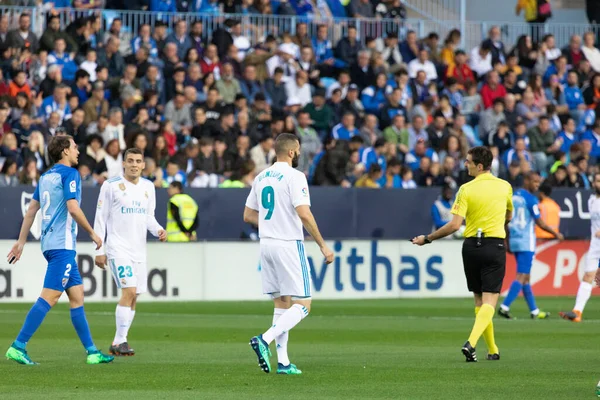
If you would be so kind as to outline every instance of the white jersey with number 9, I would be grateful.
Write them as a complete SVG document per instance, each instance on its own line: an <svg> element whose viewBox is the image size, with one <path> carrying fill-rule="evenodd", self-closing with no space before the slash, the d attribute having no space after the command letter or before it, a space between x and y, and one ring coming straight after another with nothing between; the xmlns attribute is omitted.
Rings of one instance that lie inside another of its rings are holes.
<svg viewBox="0 0 600 400"><path fill-rule="evenodd" d="M246 207L259 211L259 235L262 240L266 238L291 241L304 239L302 223L296 211L296 207L303 205L310 205L310 198L308 186L305 175L284 162L277 162L259 174L254 180L251 191L246 202Z"/></svg>

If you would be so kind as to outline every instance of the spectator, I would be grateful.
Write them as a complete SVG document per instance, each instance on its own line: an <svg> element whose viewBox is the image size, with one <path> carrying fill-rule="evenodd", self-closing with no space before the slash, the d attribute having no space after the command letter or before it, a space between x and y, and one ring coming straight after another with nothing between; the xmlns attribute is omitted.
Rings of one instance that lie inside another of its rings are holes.
<svg viewBox="0 0 600 400"><path fill-rule="evenodd" d="M163 135L156 136L152 150L152 157L156 162L158 169L164 169L167 167L167 163L170 158L171 154L169 154L169 150L168 146L167 141Z"/></svg>
<svg viewBox="0 0 600 400"><path fill-rule="evenodd" d="M156 188L163 188L163 173L162 169L158 167L154 159L147 156L144 160L145 167L142 173L142 177L152 182Z"/></svg>
<svg viewBox="0 0 600 400"><path fill-rule="evenodd" d="M59 125L63 121L71 117L71 110L67 100L67 93L68 87L62 83L54 87L53 96L45 98L42 103L39 112L39 116L43 119L48 119L51 114L54 113L58 114L59 118Z"/></svg>
<svg viewBox="0 0 600 400"><path fill-rule="evenodd" d="M311 121L310 114L306 111L299 111L298 116L298 125L296 129L296 133L300 140L302 149L298 165L298 169L306 174L315 155L321 151L322 143L315 129L310 126Z"/></svg>
<svg viewBox="0 0 600 400"><path fill-rule="evenodd" d="M13 48L27 48L34 53L38 51L39 44L37 36L30 30L31 24L31 16L26 13L22 13L19 17L19 28L9 32L6 39L8 45Z"/></svg>
<svg viewBox="0 0 600 400"><path fill-rule="evenodd" d="M413 116L412 126L408 128L408 139L409 143L408 146L409 150L413 150L416 144L419 140L428 141L428 135L424 127L424 120L422 116Z"/></svg>
<svg viewBox="0 0 600 400"><path fill-rule="evenodd" d="M123 118L122 112L120 108L115 107L110 109L108 117L108 123L102 135L104 142L107 143L107 149L110 144L112 140L117 140L119 145L120 150L126 150L126 144L124 138L124 126L122 122ZM106 151L110 154L110 152Z"/></svg>
<svg viewBox="0 0 600 400"><path fill-rule="evenodd" d="M361 100L363 106L366 113L379 115L384 106L387 101L388 92L392 89L387 84L387 78L385 73L379 73L376 78L375 85L367 87L362 91Z"/></svg>
<svg viewBox="0 0 600 400"><path fill-rule="evenodd" d="M402 178L401 185L402 189L414 189L418 188L416 183L413 179L413 173L412 169L407 166L403 166L401 172L401 180Z"/></svg>
<svg viewBox="0 0 600 400"><path fill-rule="evenodd" d="M108 141L105 148L106 154L104 158L97 164L95 172L105 180L118 176L122 176L123 170L123 159L121 151L121 147L118 139L113 139Z"/></svg>
<svg viewBox="0 0 600 400"><path fill-rule="evenodd" d="M539 118L543 114L541 109L534 104L535 100L534 93L531 91L527 91L523 94L523 98L522 102L517 105L516 111L520 118L525 122L528 129L532 128L538 124Z"/></svg>
<svg viewBox="0 0 600 400"><path fill-rule="evenodd" d="M570 117L568 117L563 124L563 130L558 134L557 141L560 146L559 151L564 153L568 153L570 148L573 144L579 142L575 132L576 126L574 119Z"/></svg>
<svg viewBox="0 0 600 400"><path fill-rule="evenodd" d="M174 182L179 182L183 186L187 185L187 180L186 176L184 172L180 170L179 165L174 160L169 160L166 168L163 174L163 178L164 184L169 185Z"/></svg>
<svg viewBox="0 0 600 400"><path fill-rule="evenodd" d="M97 171L97 167L99 163L103 161L106 155L106 152L103 145L103 141L100 135L93 134L88 136L87 135L85 147L80 152L79 158L81 163L88 165L92 171ZM97 177L98 183L101 185L102 181L98 175Z"/></svg>
<svg viewBox="0 0 600 400"><path fill-rule="evenodd" d="M80 145L84 143L87 135L85 124L84 126L85 112L80 107L73 112L72 117L68 120L64 122L63 127L66 134L72 136L76 144Z"/></svg>
<svg viewBox="0 0 600 400"><path fill-rule="evenodd" d="M413 79L417 77L417 73L421 71L425 72L425 84L426 84L432 81L436 81L438 77L436 68L434 64L429 60L429 52L425 49L420 49L418 54L418 58L414 59L408 63L408 67L409 77Z"/></svg>
<svg viewBox="0 0 600 400"><path fill-rule="evenodd" d="M8 157L5 161L0 170L0 187L14 187L18 186L19 182L17 175L18 167L15 159Z"/></svg>
<svg viewBox="0 0 600 400"><path fill-rule="evenodd" d="M36 186L39 181L40 173L36 167L36 159L27 159L25 162L23 167L19 175L19 184L23 185Z"/></svg>
<svg viewBox="0 0 600 400"><path fill-rule="evenodd" d="M340 60L343 64L340 66L348 67L354 64L354 63L357 58L358 54L362 47L360 43L357 39L357 30L355 26L349 25L347 32L347 36L342 38L338 43L335 49L335 58Z"/></svg>
<svg viewBox="0 0 600 400"><path fill-rule="evenodd" d="M376 77L375 73L372 66L370 64L370 52L367 50L361 50L358 54L356 63L352 63L350 67L350 71L351 81L359 87L359 90L361 90L368 86L375 85Z"/></svg>
<svg viewBox="0 0 600 400"><path fill-rule="evenodd" d="M268 79L265 83L264 90L270 99L272 109L278 112L282 112L285 107L287 99L286 87L283 81L283 69L279 67L275 69L273 77ZM250 85L256 85L254 86L248 86L248 94L245 94L245 98L251 100L254 96L249 96L250 88L254 88L256 93L261 91L260 83L256 82ZM255 69L251 65L247 67L248 68Z"/></svg>
<svg viewBox="0 0 600 400"><path fill-rule="evenodd" d="M413 170L418 170L422 157L426 157L433 162L437 163L439 160L438 154L432 149L427 147L425 139L419 138L416 143L414 149L409 152L406 156L405 160L405 164L409 166Z"/></svg>
<svg viewBox="0 0 600 400"><path fill-rule="evenodd" d="M109 76L115 77L119 77L123 75L125 64L123 57L119 51L120 41L118 38L111 36L108 40L105 46L98 51L98 65L103 66L108 68ZM49 61L51 61L49 55ZM65 76L67 80L69 79Z"/></svg>
<svg viewBox="0 0 600 400"><path fill-rule="evenodd" d="M372 114L367 114L365 118L365 122L360 130L360 134L364 141L365 145L370 146L374 144L376 140L382 137L382 133L378 127L378 120L376 116Z"/></svg>
<svg viewBox="0 0 600 400"><path fill-rule="evenodd" d="M174 43L177 47L177 55L180 60L184 58L187 52L193 45L192 41L188 34L187 23L185 20L182 19L176 22L175 28L173 33L167 37L166 42L169 43Z"/></svg>
<svg viewBox="0 0 600 400"><path fill-rule="evenodd" d="M220 94L223 101L228 104L232 104L234 101L236 96L241 93L241 89L239 81L234 77L233 68L230 63L224 63L222 66L221 79L217 81L215 85Z"/></svg>
<svg viewBox="0 0 600 400"><path fill-rule="evenodd" d="M282 43L278 49L278 53L267 60L266 64L270 78L274 76L276 68L281 68L284 74L281 80L286 83L294 79L296 72L295 62L294 58L296 57L296 46L292 43Z"/></svg>
<svg viewBox="0 0 600 400"><path fill-rule="evenodd" d="M92 121L97 121L100 115L108 116L109 106L108 101L104 97L104 92L105 88L103 82L95 82L92 87L92 92L90 97L83 105L83 109L85 116L84 125L89 125Z"/></svg>
<svg viewBox="0 0 600 400"><path fill-rule="evenodd" d="M346 112L342 117L342 122L333 127L331 134L334 139L339 140L350 140L353 136L360 135L359 130L355 126L355 119L354 115L350 112Z"/></svg>
<svg viewBox="0 0 600 400"><path fill-rule="evenodd" d="M412 94L412 100L413 104L418 105L422 103L427 99L431 97L428 86L426 83L426 73L423 71L418 71L415 79L411 80L410 86L409 87Z"/></svg>
<svg viewBox="0 0 600 400"><path fill-rule="evenodd" d="M500 82L499 74L495 71L490 71L487 75L487 82L483 86L481 90L481 94L483 102L485 109L492 107L494 100L498 98L504 98L507 94L506 90Z"/></svg>
<svg viewBox="0 0 600 400"><path fill-rule="evenodd" d="M305 71L299 70L295 75L294 79L288 80L285 85L286 94L288 98L296 98L301 106L305 106L311 102L311 90L310 86L308 82L308 76Z"/></svg>
<svg viewBox="0 0 600 400"><path fill-rule="evenodd" d="M316 90L313 96L313 101L305 106L304 110L308 112L312 121L312 126L317 132L322 139L329 133L330 123L333 117L333 110L326 104L323 90Z"/></svg>
<svg viewBox="0 0 600 400"><path fill-rule="evenodd" d="M402 57L404 63L409 63L413 60L416 59L419 52L419 48L417 39L417 35L415 31L409 30L406 35L406 38L399 46Z"/></svg>
<svg viewBox="0 0 600 400"><path fill-rule="evenodd" d="M483 43L489 46L491 50L492 60L492 65L499 63L506 64L506 49L501 39L501 30L499 26L492 26L488 33L488 37Z"/></svg>
<svg viewBox="0 0 600 400"><path fill-rule="evenodd" d="M258 144L250 150L250 156L255 165L255 174L258 174L271 165L275 157L275 151L273 147L274 141L272 137L267 136L263 136Z"/></svg>
<svg viewBox="0 0 600 400"><path fill-rule="evenodd" d="M442 143L446 140L449 134L445 117L442 115L437 115L434 119L433 124L430 124L426 130L428 137L428 141L430 145L435 151L440 151Z"/></svg>
<svg viewBox="0 0 600 400"><path fill-rule="evenodd" d="M506 152L504 156L504 163L508 168L516 161L518 167L521 167L521 163L525 163L531 166L532 158L531 154L526 149L525 141L522 137L517 137L514 142L513 147ZM517 173L515 176L519 174Z"/></svg>
<svg viewBox="0 0 600 400"><path fill-rule="evenodd" d="M451 210L452 206L452 201L454 196L453 189L448 185L444 185L441 190L441 194L431 207L431 216L433 220L433 230L439 229L444 225L449 222L452 218Z"/></svg>
<svg viewBox="0 0 600 400"><path fill-rule="evenodd" d="M369 168L368 173L359 178L355 185L358 188L379 188L381 187L378 182L383 176L383 171L381 166L374 162Z"/></svg>

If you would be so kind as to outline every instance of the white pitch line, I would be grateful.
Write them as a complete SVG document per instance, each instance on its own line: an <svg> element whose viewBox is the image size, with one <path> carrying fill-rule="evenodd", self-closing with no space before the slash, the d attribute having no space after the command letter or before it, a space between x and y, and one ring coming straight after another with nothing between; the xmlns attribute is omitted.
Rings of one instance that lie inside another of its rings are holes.
<svg viewBox="0 0 600 400"><path fill-rule="evenodd" d="M473 317L430 316L402 315L398 316L390 315L378 315L374 316L360 315L325 315L321 316L317 315L311 315L311 319L319 318L336 319L334 318L349 319L365 319L386 318L398 320L428 320L451 321L474 321ZM146 313L142 311L136 316L161 317L180 317L185 318L236 317L244 317L263 318L267 315L250 314L202 314L180 313L175 314L171 313ZM114 316L114 311L86 311L86 315L99 316ZM27 310L4 309L0 309L0 314L26 314ZM506 322L509 323L516 323L525 321L529 323L536 322L529 319L531 318L522 318ZM600 319L585 319L584 323L600 323ZM53 309L52 314L66 315L70 312L62 311L54 311ZM560 321L559 317L553 320ZM496 321L503 319L495 318Z"/></svg>

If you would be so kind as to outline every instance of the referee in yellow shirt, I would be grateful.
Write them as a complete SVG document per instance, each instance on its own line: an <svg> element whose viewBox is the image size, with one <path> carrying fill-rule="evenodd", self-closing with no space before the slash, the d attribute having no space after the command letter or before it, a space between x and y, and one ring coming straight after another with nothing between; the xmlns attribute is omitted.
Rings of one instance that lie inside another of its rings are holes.
<svg viewBox="0 0 600 400"><path fill-rule="evenodd" d="M483 335L488 347L487 360L499 360L500 356L495 341L492 321L505 273L506 251L504 242L506 236L505 227L512 218L512 189L509 183L493 176L490 172L493 156L487 147L476 147L469 150L465 163L469 174L476 179L461 186L459 190L452 208L453 219L448 223L430 235L422 235L412 239L412 243L421 246L456 232L466 219L465 239L462 250L463 263L468 289L474 294L476 319L470 335L462 350L467 362L477 362L476 349L479 338Z"/></svg>

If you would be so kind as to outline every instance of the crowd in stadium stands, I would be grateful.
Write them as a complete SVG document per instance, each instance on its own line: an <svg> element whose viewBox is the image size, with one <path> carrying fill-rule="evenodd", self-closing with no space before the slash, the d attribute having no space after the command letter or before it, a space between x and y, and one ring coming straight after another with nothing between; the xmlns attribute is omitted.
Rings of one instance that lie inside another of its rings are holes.
<svg viewBox="0 0 600 400"><path fill-rule="evenodd" d="M521 36L516 43L503 43L500 27L491 27L488 38L473 49L460 49L461 32L455 29L442 39L434 32L420 39L415 32L387 31L377 38L357 38L357 28L349 26L346 35L336 44L327 40L333 25L319 25L315 37L309 36L306 22L298 22L293 34L267 35L259 43L252 43L238 20L228 19L207 35L201 21L177 21L170 32L164 22L141 26L133 36L125 37L121 19L113 19L103 32L104 22L97 15L78 19L61 27L59 15L49 11L42 36L38 37L31 31L31 17L24 13L18 17L18 26L10 30L7 15L0 17L0 186L35 184L49 163L45 146L54 135L71 134L80 148L79 172L85 185L95 186L122 172L122 152L131 146L143 150L147 160L144 175L161 188L176 180L190 187L242 187L250 185L255 175L274 162L273 140L282 132L296 133L303 147L299 166L312 185L381 188L408 188L449 185L453 189L468 179L463 163L470 146L490 145L494 156L492 172L519 187L526 172L537 170L556 187L588 187L600 155L600 119L596 121L595 110L600 101L600 52L595 46L596 35L573 36L567 47L558 49L551 34L534 44L529 36ZM375 7L367 0L351 1L351 14L370 16L382 12L396 19L405 16L398 0ZM204 7L219 7L226 12L265 12L272 2L201 2ZM151 10L175 10L184 2L155 0L150 5ZM299 14L298 2L280 1L277 6Z"/></svg>

